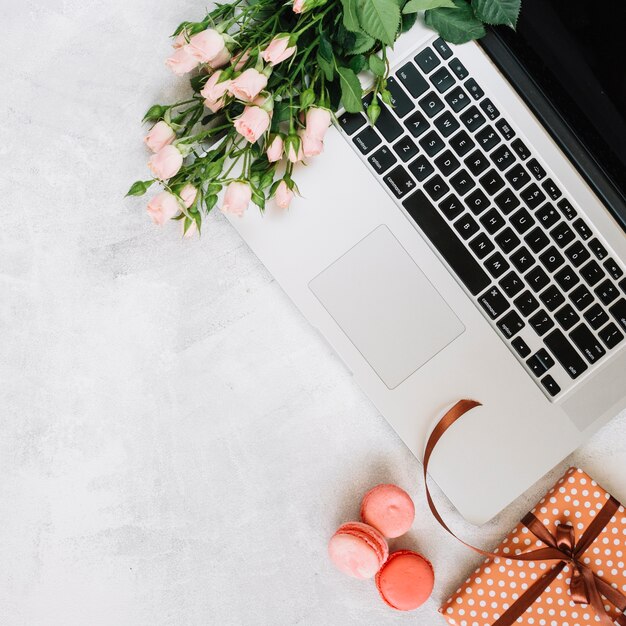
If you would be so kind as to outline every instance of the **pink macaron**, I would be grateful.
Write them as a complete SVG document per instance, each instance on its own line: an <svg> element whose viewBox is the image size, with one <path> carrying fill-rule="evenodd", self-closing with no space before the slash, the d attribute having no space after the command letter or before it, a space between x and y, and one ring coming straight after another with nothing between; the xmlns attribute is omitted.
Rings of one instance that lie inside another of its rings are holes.
<svg viewBox="0 0 626 626"><path fill-rule="evenodd" d="M361 503L361 517L364 522L379 530L384 537L391 538L399 537L408 531L413 523L415 515L415 509L413 501L407 493L399 487L391 484L380 484L366 493Z"/></svg>
<svg viewBox="0 0 626 626"><path fill-rule="evenodd" d="M340 526L330 540L328 547L329 556L336 567L341 571L353 577L361 579L371 578L379 571L389 554L387 542L378 530L366 524L358 522L350 522Z"/></svg>
<svg viewBox="0 0 626 626"><path fill-rule="evenodd" d="M401 550L391 554L376 576L376 583L379 593L386 604L395 609L405 611L416 609L424 603L432 593L434 582L434 572L431 563L418 553L408 550Z"/></svg>

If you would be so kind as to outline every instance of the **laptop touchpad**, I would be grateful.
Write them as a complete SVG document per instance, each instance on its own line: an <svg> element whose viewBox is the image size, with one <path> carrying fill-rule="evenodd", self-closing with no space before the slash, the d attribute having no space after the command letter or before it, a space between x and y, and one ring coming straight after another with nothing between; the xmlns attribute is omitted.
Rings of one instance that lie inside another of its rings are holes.
<svg viewBox="0 0 626 626"><path fill-rule="evenodd" d="M308 283L311 290L376 372L389 389L393 389L466 330L464 326L407 252L386 226L381 225Z"/></svg>

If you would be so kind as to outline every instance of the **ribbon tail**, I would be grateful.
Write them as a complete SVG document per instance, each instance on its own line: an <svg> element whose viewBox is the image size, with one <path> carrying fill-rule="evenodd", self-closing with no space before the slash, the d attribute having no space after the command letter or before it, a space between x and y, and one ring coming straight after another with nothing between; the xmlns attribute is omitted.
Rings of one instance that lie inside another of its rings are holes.
<svg viewBox="0 0 626 626"><path fill-rule="evenodd" d="M589 604L594 610L603 626L614 626L614 620L606 611L604 607L604 602L597 587L594 573L588 567L583 567L581 570L582 577L586 586Z"/></svg>

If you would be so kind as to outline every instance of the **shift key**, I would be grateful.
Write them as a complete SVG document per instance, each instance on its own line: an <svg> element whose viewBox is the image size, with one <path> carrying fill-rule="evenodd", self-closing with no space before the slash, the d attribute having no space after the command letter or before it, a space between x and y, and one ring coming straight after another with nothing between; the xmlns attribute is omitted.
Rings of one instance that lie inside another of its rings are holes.
<svg viewBox="0 0 626 626"><path fill-rule="evenodd" d="M583 373L587 368L587 366L580 355L561 331L557 329L553 331L544 337L544 342L556 359L566 371L571 378L575 379Z"/></svg>

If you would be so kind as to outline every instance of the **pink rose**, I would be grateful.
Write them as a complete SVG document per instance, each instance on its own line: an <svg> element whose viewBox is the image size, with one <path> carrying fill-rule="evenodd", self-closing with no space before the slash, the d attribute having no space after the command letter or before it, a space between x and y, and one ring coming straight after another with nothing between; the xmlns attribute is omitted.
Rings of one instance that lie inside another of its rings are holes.
<svg viewBox="0 0 626 626"><path fill-rule="evenodd" d="M157 152L166 145L170 144L176 138L176 134L172 127L164 121L161 120L155 124L145 137L144 141L148 148L153 152Z"/></svg>
<svg viewBox="0 0 626 626"><path fill-rule="evenodd" d="M250 105L245 107L241 116L235 120L234 126L238 133L242 135L248 142L253 143L266 131L270 124L271 119L268 112L256 105Z"/></svg>
<svg viewBox="0 0 626 626"><path fill-rule="evenodd" d="M305 0L294 0L293 8L293 12L297 14L299 14L303 12L305 8Z"/></svg>
<svg viewBox="0 0 626 626"><path fill-rule="evenodd" d="M331 116L328 110L316 107L313 107L308 110L306 114L306 133L316 139L323 140L331 121Z"/></svg>
<svg viewBox="0 0 626 626"><path fill-rule="evenodd" d="M276 135L272 140L266 150L267 158L270 163L279 161L282 157L283 154L284 144L282 137L280 135Z"/></svg>
<svg viewBox="0 0 626 626"><path fill-rule="evenodd" d="M229 88L230 93L238 99L245 101L251 101L267 86L267 77L262 73L253 68L249 68L233 80Z"/></svg>
<svg viewBox="0 0 626 626"><path fill-rule="evenodd" d="M303 153L305 157L313 157L318 155L322 153L324 145L322 140L316 137L309 134L308 131L300 132L301 144Z"/></svg>
<svg viewBox="0 0 626 626"><path fill-rule="evenodd" d="M272 66L273 66L285 60L293 55L296 50L296 46L289 46L289 35L284 34L274 37L262 55L264 60Z"/></svg>
<svg viewBox="0 0 626 626"><path fill-rule="evenodd" d="M188 39L186 31L183 29L176 37L173 42L172 45L173 48L176 49L182 48L184 46L188 43Z"/></svg>
<svg viewBox="0 0 626 626"><path fill-rule="evenodd" d="M200 93L205 98L210 101L216 102L222 98L226 93L228 91L232 81L228 79L224 80L219 80L222 76L223 72L219 70L210 76Z"/></svg>
<svg viewBox="0 0 626 626"><path fill-rule="evenodd" d="M183 162L183 157L180 151L174 145L166 145L149 159L148 165L155 177L161 180L166 180L176 175L179 171Z"/></svg>
<svg viewBox="0 0 626 626"><path fill-rule="evenodd" d="M217 69L224 66L230 61L231 55L227 48L226 47L213 59L208 63L209 68L213 70Z"/></svg>
<svg viewBox="0 0 626 626"><path fill-rule="evenodd" d="M281 180L276 190L275 197L277 206L282 209L287 209L289 206L294 196L293 192L288 186L284 180Z"/></svg>
<svg viewBox="0 0 626 626"><path fill-rule="evenodd" d="M223 36L214 29L207 29L191 37L189 41L188 47L190 54L196 58L199 63L209 63L223 53L225 46L225 42Z"/></svg>
<svg viewBox="0 0 626 626"><path fill-rule="evenodd" d="M292 163L296 163L304 159L304 155L302 141L300 141L299 146L297 152L294 146L294 142L290 142L288 151L287 156L288 160Z"/></svg>
<svg viewBox="0 0 626 626"><path fill-rule="evenodd" d="M249 50L245 50L239 57L234 66L235 71L240 71L245 65L250 57L250 53Z"/></svg>
<svg viewBox="0 0 626 626"><path fill-rule="evenodd" d="M246 183L235 181L229 184L224 195L221 211L225 213L230 213L241 217L248 207L251 199L251 187Z"/></svg>
<svg viewBox="0 0 626 626"><path fill-rule="evenodd" d="M184 204L185 208L190 208L195 201L197 194L197 189L192 185L188 182L182 189L179 194Z"/></svg>
<svg viewBox="0 0 626 626"><path fill-rule="evenodd" d="M193 70L198 65L198 61L191 53L187 45L179 48L166 61L166 65L177 75L183 75Z"/></svg>
<svg viewBox="0 0 626 626"><path fill-rule="evenodd" d="M176 197L170 193L163 191L152 198L147 207L147 211L155 224L162 225L168 220L176 216L180 210L180 205Z"/></svg>

